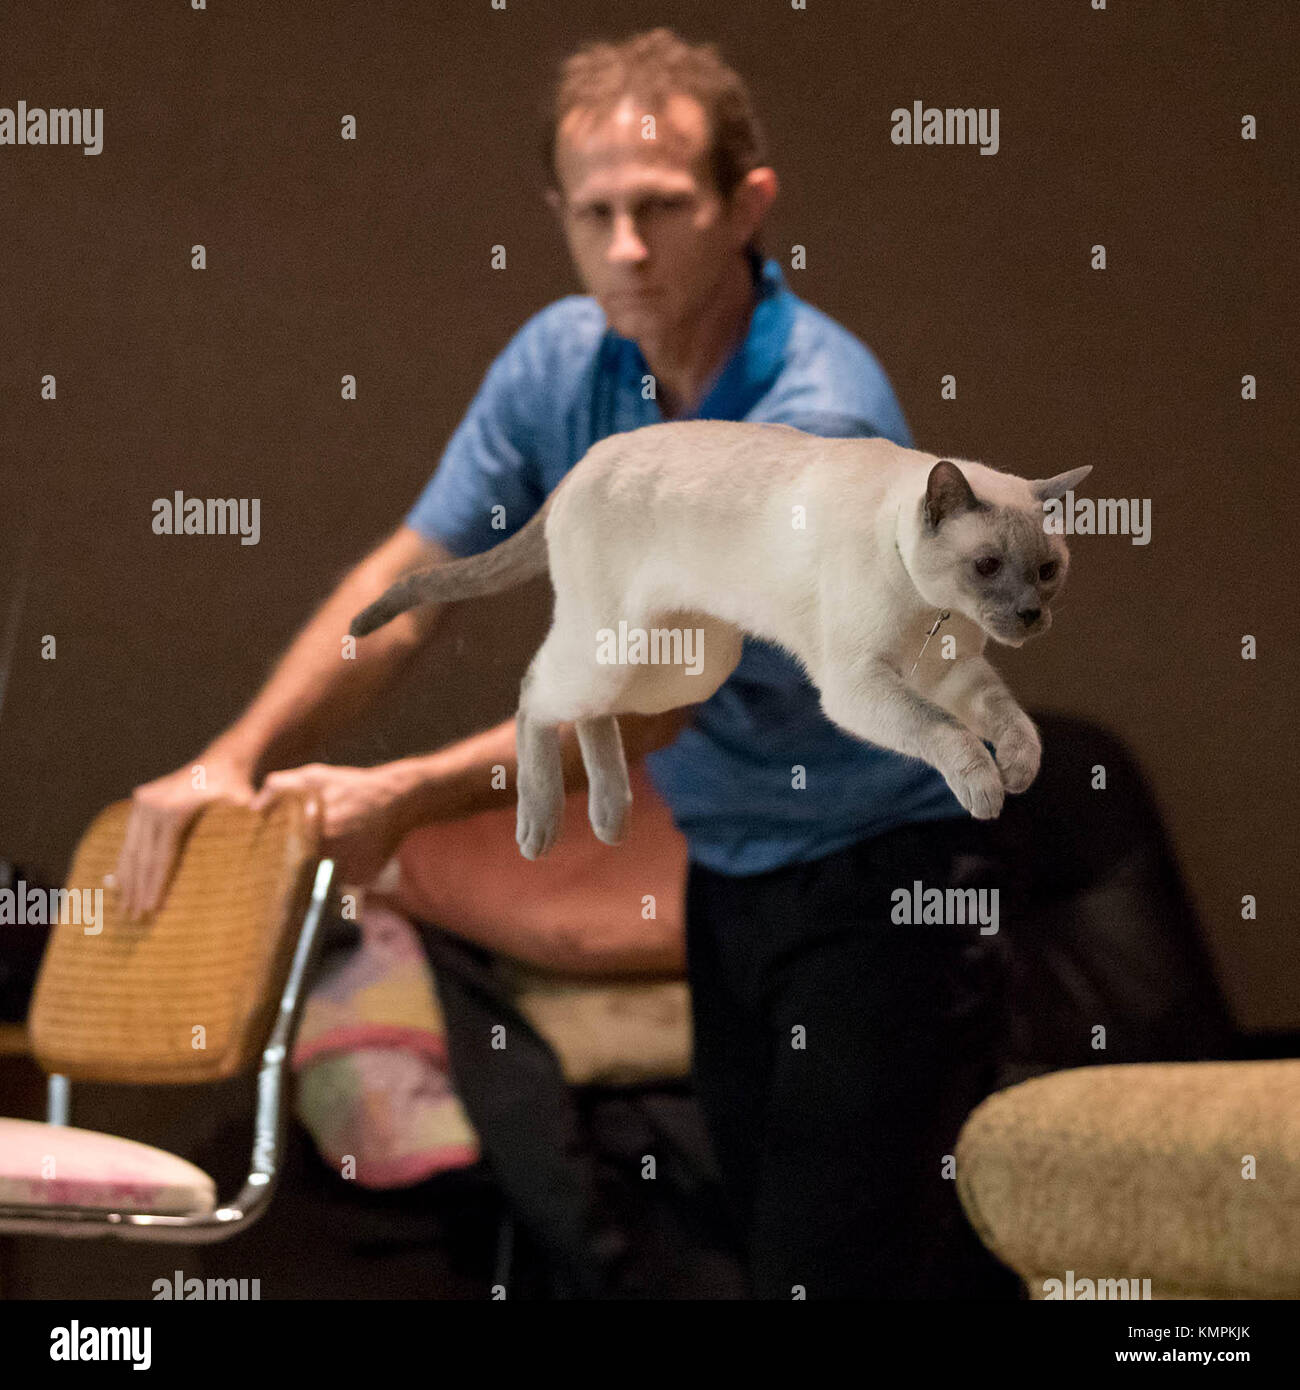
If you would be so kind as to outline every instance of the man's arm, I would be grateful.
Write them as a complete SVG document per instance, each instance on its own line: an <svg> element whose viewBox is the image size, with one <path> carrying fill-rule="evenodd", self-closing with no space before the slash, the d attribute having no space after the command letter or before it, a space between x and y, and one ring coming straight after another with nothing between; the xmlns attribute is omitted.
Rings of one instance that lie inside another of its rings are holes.
<svg viewBox="0 0 1300 1390"><path fill-rule="evenodd" d="M494 767L505 766L507 786L515 788L517 769L514 718L481 734L467 738L444 749L391 764L395 774L406 782L402 822L405 830L436 820L461 817L500 806L502 793L491 786ZM626 760L634 764L647 753L672 741L691 716L690 706L655 715L619 715L619 722ZM577 737L571 724L560 725L565 793L588 785Z"/></svg>
<svg viewBox="0 0 1300 1390"><path fill-rule="evenodd" d="M280 791L307 790L317 793L325 843L349 881L364 882L382 867L408 829L435 820L462 816L500 805L501 792L492 788L492 772L498 763L507 768L507 785L513 786L516 768L514 719L434 753L364 769L313 764L267 775L260 796L254 792L260 772L292 762L326 735L361 713L400 671L435 627L443 605L421 605L356 643L354 659L344 659L342 645L352 618L407 571L456 558L444 547L404 525L348 574L295 640L241 718L181 769L136 789L117 872L123 903L134 916L158 906L183 833L205 803L219 799L263 806ZM657 716L623 716L620 720L629 763L673 739L690 714L684 709ZM575 733L564 725L562 745L566 790L585 785L585 775Z"/></svg>
<svg viewBox="0 0 1300 1390"><path fill-rule="evenodd" d="M346 637L354 616L407 572L456 559L445 547L404 525L347 574L282 657L265 686L236 724L214 741L210 751L248 771L253 779L268 766L293 764L331 733L350 724L403 669L437 624L444 605L430 604L408 611L362 643ZM345 638L353 655L344 657Z"/></svg>
<svg viewBox="0 0 1300 1390"><path fill-rule="evenodd" d="M514 718L437 751L366 769L314 764L270 774L253 805L261 807L283 792L313 793L320 804L324 839L344 882L364 884L371 880L391 857L407 832L432 821L457 818L500 807L516 786L515 722ZM619 715L625 753L629 764L673 740L692 715L690 706L655 715ZM576 733L569 724L561 725L561 749L566 793L587 785ZM507 792L493 787L493 772L498 765L505 768Z"/></svg>
<svg viewBox="0 0 1300 1390"><path fill-rule="evenodd" d="M246 712L194 759L175 772L137 788L117 868L118 885L124 905L132 916L157 907L181 836L201 807L214 799L250 802L258 775L268 767L294 761L322 737L362 711L407 662L437 622L442 606L429 604L400 617L356 647L355 659L344 659L343 641L353 616L407 571L454 558L445 548L404 524L350 571L288 649Z"/></svg>

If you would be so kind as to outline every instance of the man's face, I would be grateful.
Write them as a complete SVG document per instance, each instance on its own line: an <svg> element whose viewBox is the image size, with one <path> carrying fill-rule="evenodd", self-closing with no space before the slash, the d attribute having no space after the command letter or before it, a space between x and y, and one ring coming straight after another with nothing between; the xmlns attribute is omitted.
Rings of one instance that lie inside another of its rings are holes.
<svg viewBox="0 0 1300 1390"><path fill-rule="evenodd" d="M726 206L714 188L707 166L709 132L706 114L698 101L674 95L654 119L654 138L645 138L647 112L628 98L601 120L580 109L570 112L557 131L556 167L564 196L548 195L560 218L577 271L588 292L597 299L615 333L645 343L668 341L707 304L734 257L756 231L758 209L742 195Z"/></svg>

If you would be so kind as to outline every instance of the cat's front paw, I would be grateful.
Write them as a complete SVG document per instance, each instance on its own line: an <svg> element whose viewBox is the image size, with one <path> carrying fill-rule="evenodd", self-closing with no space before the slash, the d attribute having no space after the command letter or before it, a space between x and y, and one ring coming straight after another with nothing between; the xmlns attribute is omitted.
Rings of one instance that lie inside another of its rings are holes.
<svg viewBox="0 0 1300 1390"><path fill-rule="evenodd" d="M1027 717L1015 723L1003 736L996 747L996 761L1006 792L1013 794L1023 792L1033 783L1040 769L1042 747L1038 731Z"/></svg>
<svg viewBox="0 0 1300 1390"><path fill-rule="evenodd" d="M1005 795L1002 776L997 765L982 744L975 742L966 759L959 765L944 773L946 780L962 806L976 819L992 819L1000 815Z"/></svg>

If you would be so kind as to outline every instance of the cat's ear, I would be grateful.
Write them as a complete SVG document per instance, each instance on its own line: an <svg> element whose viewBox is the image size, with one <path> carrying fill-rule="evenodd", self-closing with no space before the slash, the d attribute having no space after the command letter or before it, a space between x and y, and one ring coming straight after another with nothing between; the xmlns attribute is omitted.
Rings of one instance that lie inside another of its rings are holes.
<svg viewBox="0 0 1300 1390"><path fill-rule="evenodd" d="M1092 470L1092 465L1087 465L1044 480L1031 481L1031 489L1035 498L1040 501L1058 499L1081 483Z"/></svg>
<svg viewBox="0 0 1300 1390"><path fill-rule="evenodd" d="M935 528L945 519L965 511L979 508L981 505L964 475L954 463L948 460L939 460L932 468L928 476L924 506L926 520L930 527Z"/></svg>

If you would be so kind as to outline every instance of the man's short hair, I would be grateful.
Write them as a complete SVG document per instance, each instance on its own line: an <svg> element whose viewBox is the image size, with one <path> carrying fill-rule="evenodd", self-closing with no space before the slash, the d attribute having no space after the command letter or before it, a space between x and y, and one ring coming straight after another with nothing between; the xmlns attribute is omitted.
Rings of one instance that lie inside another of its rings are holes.
<svg viewBox="0 0 1300 1390"><path fill-rule="evenodd" d="M697 101L706 113L710 132L708 163L716 191L726 200L749 171L767 164L766 142L745 82L722 58L712 43L688 44L668 28L660 27L619 42L595 41L584 45L562 62L558 78L548 102L543 152L549 187L562 192L555 163L558 128L570 111L581 108L601 117L612 112L624 97L631 96L652 113L662 111L670 95L685 95Z"/></svg>

